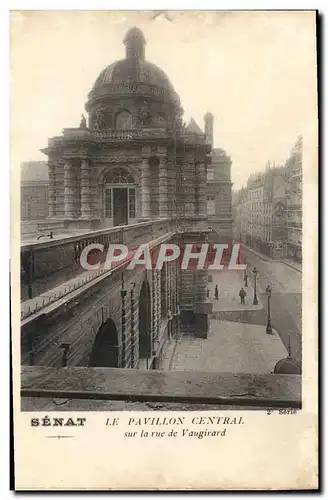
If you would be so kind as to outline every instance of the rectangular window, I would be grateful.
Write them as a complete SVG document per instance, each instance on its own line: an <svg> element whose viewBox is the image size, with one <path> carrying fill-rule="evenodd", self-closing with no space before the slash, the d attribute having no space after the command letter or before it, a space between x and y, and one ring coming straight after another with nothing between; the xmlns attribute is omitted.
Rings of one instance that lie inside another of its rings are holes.
<svg viewBox="0 0 328 500"><path fill-rule="evenodd" d="M105 192L105 218L112 218L112 189L106 189Z"/></svg>
<svg viewBox="0 0 328 500"><path fill-rule="evenodd" d="M207 172L207 180L209 181L213 181L214 179L214 169L208 169Z"/></svg>
<svg viewBox="0 0 328 500"><path fill-rule="evenodd" d="M135 189L133 188L129 188L129 219L135 219L136 217L136 202Z"/></svg>
<svg viewBox="0 0 328 500"><path fill-rule="evenodd" d="M208 215L215 215L215 197L213 196L209 196L207 199L207 207Z"/></svg>

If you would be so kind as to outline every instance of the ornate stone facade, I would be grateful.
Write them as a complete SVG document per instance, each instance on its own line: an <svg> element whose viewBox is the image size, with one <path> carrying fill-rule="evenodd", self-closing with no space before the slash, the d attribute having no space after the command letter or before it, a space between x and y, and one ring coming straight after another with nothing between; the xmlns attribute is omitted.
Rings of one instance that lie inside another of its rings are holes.
<svg viewBox="0 0 328 500"><path fill-rule="evenodd" d="M40 325L28 306L22 330L22 360L33 359L32 363L59 366L62 361L62 354L58 346L70 342L70 365L113 366L125 368L158 368L165 353L165 346L172 336L184 331L206 338L211 304L206 297L207 271L194 269L181 270L177 262L166 263L162 271L130 271L126 269L92 277L81 268L79 257L83 249L91 243L102 243L106 250L111 243L123 243L132 247L141 243L159 245L158 239L179 245L182 251L187 243L198 245L207 241L208 227L206 178L211 146L195 122L183 125L180 100L168 78L160 69L145 60L145 38L135 27L125 36L126 58L110 65L101 72L88 96L86 105L87 119L83 115L79 128L64 129L62 136L50 138L44 152L48 157L49 179L49 209L48 230L59 224L69 233L65 239L27 245L21 248L22 298L31 300L63 283L60 293L68 295L67 302L61 295L62 305L55 314L42 315ZM72 291L80 296L77 301L68 299ZM45 340L38 338L39 330L44 332ZM36 300L39 308L43 308L45 302ZM73 290L66 280L74 281ZM55 346L52 341L53 337L59 341ZM54 304L59 296L54 292Z"/></svg>
<svg viewBox="0 0 328 500"><path fill-rule="evenodd" d="M99 229L157 218L177 217L184 227L194 230L207 230L206 197L206 168L210 149L201 130L189 130L183 127L180 100L168 78L159 68L145 60L145 40L143 34L135 28L129 31L124 40L126 47L126 58L110 65L101 73L89 94L86 106L88 121L82 116L80 128L64 129L63 136L51 138L43 151L48 157L50 180L49 190L50 198L49 217L54 220L64 219L69 229ZM129 173L133 180L126 185L122 183L106 184L106 175L119 167L122 171L122 178Z"/></svg>
<svg viewBox="0 0 328 500"><path fill-rule="evenodd" d="M302 192L303 150L303 137L299 136L286 163L287 173L286 202L287 249L286 250L287 256L295 259L301 262L302 260Z"/></svg>
<svg viewBox="0 0 328 500"><path fill-rule="evenodd" d="M232 213L232 193L231 170L231 160L223 149L212 148L211 157L211 164L207 170L207 208L208 220L213 232L213 237L218 241L231 243L232 238L233 229L232 226L233 222ZM206 113L204 118L205 122L205 128L206 140L213 147L213 134L214 118L211 113Z"/></svg>
<svg viewBox="0 0 328 500"><path fill-rule="evenodd" d="M52 214L52 208L49 203L49 197L52 193L50 192L48 197L49 176L46 162L24 162L21 166L21 219L22 223L26 223L28 221L39 221L48 217L48 211ZM51 175L51 171L49 171L49 175Z"/></svg>
<svg viewBox="0 0 328 500"><path fill-rule="evenodd" d="M232 226L233 222L232 215L232 186L230 170L231 170L231 161L223 149L212 149L212 162L207 174L207 203L209 224L221 240L231 241L232 237Z"/></svg>
<svg viewBox="0 0 328 500"><path fill-rule="evenodd" d="M272 168L268 162L267 169L263 172L259 172L252 175L248 179L246 187L235 193L234 200L234 208L236 220L236 238L258 251L273 258L280 258L286 256L286 185L286 166L274 167Z"/></svg>

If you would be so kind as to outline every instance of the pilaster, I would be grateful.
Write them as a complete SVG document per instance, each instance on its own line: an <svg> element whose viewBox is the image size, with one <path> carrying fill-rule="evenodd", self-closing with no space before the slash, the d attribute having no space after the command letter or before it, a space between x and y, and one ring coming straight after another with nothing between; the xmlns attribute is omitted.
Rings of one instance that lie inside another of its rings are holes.
<svg viewBox="0 0 328 500"><path fill-rule="evenodd" d="M149 157L145 157L142 162L141 171L141 217L144 219L149 219L151 214L150 213L150 172Z"/></svg>
<svg viewBox="0 0 328 500"><path fill-rule="evenodd" d="M161 310L161 299L162 301L161 292L161 271L156 271L157 287L157 331L159 335L160 330Z"/></svg>
<svg viewBox="0 0 328 500"><path fill-rule="evenodd" d="M56 216L56 181L55 172L56 168L54 164L50 163L48 164L49 184L48 197L49 213L49 217L52 218Z"/></svg>
<svg viewBox="0 0 328 500"><path fill-rule="evenodd" d="M198 182L198 215L202 216L207 217L207 187L206 170L205 163L201 161L198 165L198 174L197 178Z"/></svg>
<svg viewBox="0 0 328 500"><path fill-rule="evenodd" d="M65 216L65 205L64 182L64 177L65 175L64 170L64 166L59 164L56 168L55 177L56 177L55 182L55 201L56 209L55 207L56 217L64 218Z"/></svg>
<svg viewBox="0 0 328 500"><path fill-rule="evenodd" d="M65 214L65 218L72 219L76 217L76 206L75 202L76 196L75 190L76 186L76 178L73 165L71 160L66 160L64 168L64 194Z"/></svg>
<svg viewBox="0 0 328 500"><path fill-rule="evenodd" d="M91 216L91 197L90 170L90 164L88 160L84 159L81 165L81 217L88 220Z"/></svg>
<svg viewBox="0 0 328 500"><path fill-rule="evenodd" d="M160 218L168 218L168 180L167 159L165 156L160 156L159 159L159 214Z"/></svg>

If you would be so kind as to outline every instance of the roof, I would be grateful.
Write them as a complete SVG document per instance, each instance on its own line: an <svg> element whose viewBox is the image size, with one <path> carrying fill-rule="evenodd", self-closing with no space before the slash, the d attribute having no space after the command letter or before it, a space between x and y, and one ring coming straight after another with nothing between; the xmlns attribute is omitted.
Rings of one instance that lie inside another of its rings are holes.
<svg viewBox="0 0 328 500"><path fill-rule="evenodd" d="M21 163L21 182L49 182L47 162L43 161L29 161Z"/></svg>
<svg viewBox="0 0 328 500"><path fill-rule="evenodd" d="M121 83L132 82L147 83L173 91L173 87L166 74L154 64L144 60L138 59L125 59L116 61L105 68L98 77L93 87L93 90L97 90L105 85L113 83Z"/></svg>
<svg viewBox="0 0 328 500"><path fill-rule="evenodd" d="M130 29L129 29L125 36L123 40L123 43L126 44L129 40L134 39L138 39L144 44L146 44L146 41L143 32L136 26Z"/></svg>
<svg viewBox="0 0 328 500"><path fill-rule="evenodd" d="M114 62L102 70L95 82L92 91L96 91L109 84L114 83L122 83L131 82L146 83L158 86L168 90L174 92L173 86L164 71L159 68L154 64L149 62L144 59L144 49L140 49L140 46L144 47L146 41L142 31L138 28L134 27L128 31L124 38L123 42L125 45L138 47L133 57L129 57L126 53L126 58Z"/></svg>
<svg viewBox="0 0 328 500"><path fill-rule="evenodd" d="M186 132L189 133L200 135L204 135L204 133L200 128L196 122L193 117L192 117L189 122L189 123L186 128Z"/></svg>
<svg viewBox="0 0 328 500"><path fill-rule="evenodd" d="M227 154L225 150L224 149L216 148L212 148L212 159L218 158L227 157Z"/></svg>
<svg viewBox="0 0 328 500"><path fill-rule="evenodd" d="M301 374L301 364L295 359L290 356L286 358L282 359L277 362L274 369L274 373L279 374Z"/></svg>

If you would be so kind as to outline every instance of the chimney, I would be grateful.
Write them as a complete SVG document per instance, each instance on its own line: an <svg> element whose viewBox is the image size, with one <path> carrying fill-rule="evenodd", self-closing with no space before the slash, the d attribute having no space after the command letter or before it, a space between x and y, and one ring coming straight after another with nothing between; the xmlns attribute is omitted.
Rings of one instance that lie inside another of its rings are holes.
<svg viewBox="0 0 328 500"><path fill-rule="evenodd" d="M207 112L204 117L205 127L205 132L206 140L213 148L213 125L214 117L212 113L208 112Z"/></svg>

